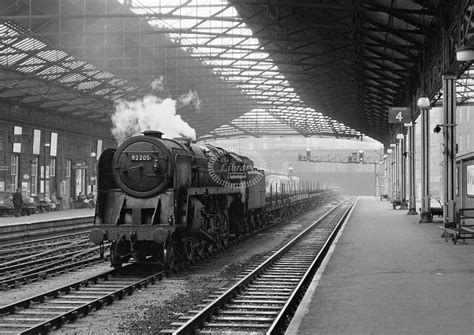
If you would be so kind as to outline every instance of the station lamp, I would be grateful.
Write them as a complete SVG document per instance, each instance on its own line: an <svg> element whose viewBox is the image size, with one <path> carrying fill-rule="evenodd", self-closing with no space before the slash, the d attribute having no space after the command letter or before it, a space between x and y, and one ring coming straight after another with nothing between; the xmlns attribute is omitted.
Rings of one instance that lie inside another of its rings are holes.
<svg viewBox="0 0 474 335"><path fill-rule="evenodd" d="M430 106L430 101L428 97L423 95L419 97L417 101L417 106L423 109L429 108Z"/></svg>

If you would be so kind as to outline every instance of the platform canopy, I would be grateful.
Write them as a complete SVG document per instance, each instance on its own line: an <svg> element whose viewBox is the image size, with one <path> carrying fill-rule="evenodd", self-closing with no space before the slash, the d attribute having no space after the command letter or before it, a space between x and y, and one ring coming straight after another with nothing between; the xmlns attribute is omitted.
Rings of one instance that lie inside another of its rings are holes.
<svg viewBox="0 0 474 335"><path fill-rule="evenodd" d="M438 102L442 94L440 82L441 73L450 70L458 75L459 103L473 103L471 62L456 62L453 58L454 50L472 45L472 0L439 1L435 0L344 0L338 1L306 0L1 0L0 8L0 102L108 123L116 101L139 99L150 93L177 99L189 94L200 99L191 104L179 104L178 114L195 129L200 139L242 136L295 136L370 137L384 142L389 131L388 107L413 105L413 97L422 93L430 95L433 103ZM448 26L449 34L443 34L442 25ZM447 55L440 64L439 53ZM436 70L439 79L433 79Z"/></svg>

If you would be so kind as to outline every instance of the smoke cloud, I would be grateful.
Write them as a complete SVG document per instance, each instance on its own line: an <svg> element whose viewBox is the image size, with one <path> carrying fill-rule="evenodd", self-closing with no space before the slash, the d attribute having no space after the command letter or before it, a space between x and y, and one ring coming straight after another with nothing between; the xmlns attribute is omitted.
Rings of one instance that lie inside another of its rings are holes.
<svg viewBox="0 0 474 335"><path fill-rule="evenodd" d="M190 106L194 107L196 112L200 112L201 104L201 100L198 95L196 91L194 91L190 90L187 94L184 94L179 97L178 98L177 103L177 107L178 109L185 106Z"/></svg>
<svg viewBox="0 0 474 335"><path fill-rule="evenodd" d="M196 106L201 103L196 93L189 91L192 95L188 94L184 97L178 98L178 101L168 98L162 99L153 95L148 95L143 98L132 101L119 100L115 105L115 111L111 117L113 125L112 132L118 143L123 142L126 138L140 134L146 130L158 130L164 133L164 137L169 138L186 136L195 139L196 135L195 130L192 128L176 114L177 105L182 106L192 103ZM162 83L162 77L159 80L155 81L153 89L160 88Z"/></svg>

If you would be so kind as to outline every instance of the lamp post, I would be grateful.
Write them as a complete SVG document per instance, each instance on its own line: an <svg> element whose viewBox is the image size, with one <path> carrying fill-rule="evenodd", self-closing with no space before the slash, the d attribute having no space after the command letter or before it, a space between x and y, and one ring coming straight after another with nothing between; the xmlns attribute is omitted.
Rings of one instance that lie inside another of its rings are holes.
<svg viewBox="0 0 474 335"><path fill-rule="evenodd" d="M418 99L417 104L421 111L422 133L421 139L422 149L422 163L421 161L422 169L422 206L420 215L421 217L420 223L432 222L432 216L430 208L429 172L430 166L429 157L430 146L429 141L429 117L430 101L428 97L423 96Z"/></svg>
<svg viewBox="0 0 474 335"><path fill-rule="evenodd" d="M388 194L388 190L387 179L388 181L387 174L387 162L388 156L389 155L385 154L382 156L384 167L383 179L384 181L383 194L389 195Z"/></svg>
<svg viewBox="0 0 474 335"><path fill-rule="evenodd" d="M43 197L46 197L46 192L47 188L46 185L47 181L46 172L47 174L46 164L47 148L51 147L50 146L50 143L46 143L48 142L44 143L44 147L43 164Z"/></svg>
<svg viewBox="0 0 474 335"><path fill-rule="evenodd" d="M415 186L416 181L415 172L416 174L415 167L415 126L413 121L408 125L409 141L410 139L407 155L409 163L409 205L408 203L409 209L406 215L417 215L416 206L416 184Z"/></svg>
<svg viewBox="0 0 474 335"><path fill-rule="evenodd" d="M390 147L388 150L387 148L388 162L388 194L390 198L391 201L393 197L393 190L392 169L392 161L393 163L392 155L391 155L393 151Z"/></svg>
<svg viewBox="0 0 474 335"><path fill-rule="evenodd" d="M397 176L397 168L398 164L397 159L397 146L394 142L390 144L391 150L391 168L392 188L392 202L396 201L398 194L398 188L397 181L398 183Z"/></svg>
<svg viewBox="0 0 474 335"><path fill-rule="evenodd" d="M406 158L405 160L406 154L406 147L405 134L403 133L399 133L396 137L399 143L399 157L400 169L399 167L401 179L400 180L400 198L401 204L400 202L401 209L407 209L406 200Z"/></svg>
<svg viewBox="0 0 474 335"><path fill-rule="evenodd" d="M91 151L90 156L89 166L90 170L89 177L91 189L91 192L90 192L93 196L94 192L94 185L96 180L95 171L95 163L94 159L96 158L96 153Z"/></svg>

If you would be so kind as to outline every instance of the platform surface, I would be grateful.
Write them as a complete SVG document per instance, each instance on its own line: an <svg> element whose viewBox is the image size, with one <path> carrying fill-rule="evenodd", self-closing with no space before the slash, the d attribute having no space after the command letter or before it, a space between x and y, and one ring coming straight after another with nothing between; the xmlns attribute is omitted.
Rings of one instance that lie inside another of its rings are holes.
<svg viewBox="0 0 474 335"><path fill-rule="evenodd" d="M13 217L15 216L0 216L0 227L13 226L11 225L33 224L37 222L42 222L56 220L68 219L82 217L90 216L90 217L94 216L95 209L85 208L83 209L70 209L58 211L54 211L38 214L38 213L27 216Z"/></svg>
<svg viewBox="0 0 474 335"><path fill-rule="evenodd" d="M436 223L418 223L419 216L406 215L406 210L393 210L391 204L374 197L359 198L356 206L333 248L331 256L316 275L293 319L286 334L443 334L474 334L474 240L458 241L457 245L445 241Z"/></svg>

